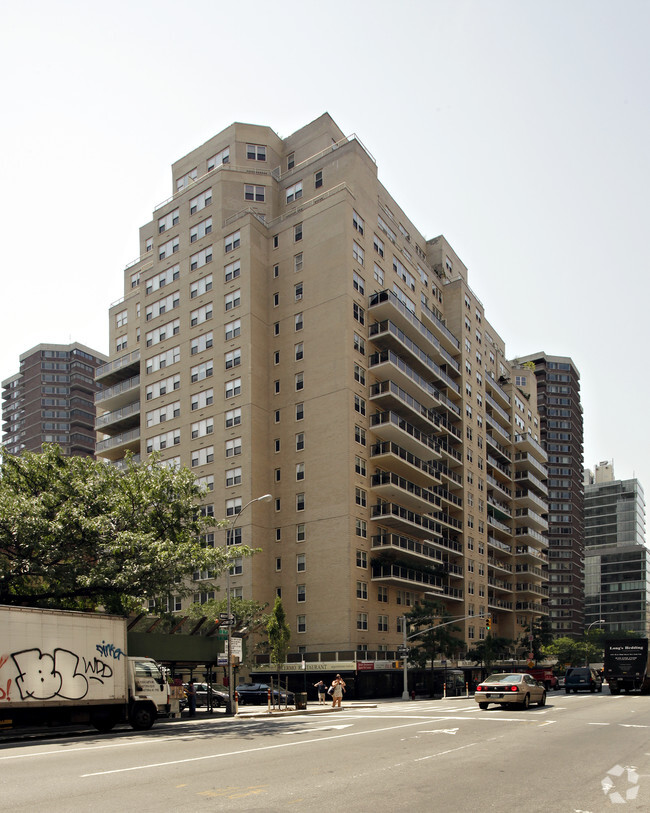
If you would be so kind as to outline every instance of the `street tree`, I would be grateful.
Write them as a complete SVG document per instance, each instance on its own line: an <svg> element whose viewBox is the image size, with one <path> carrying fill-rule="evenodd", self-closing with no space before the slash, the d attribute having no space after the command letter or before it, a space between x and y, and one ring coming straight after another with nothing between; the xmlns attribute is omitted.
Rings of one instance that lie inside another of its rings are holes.
<svg viewBox="0 0 650 813"><path fill-rule="evenodd" d="M513 648L513 641L507 638L498 636L492 636L489 632L483 640L478 642L467 654L468 659L473 660L477 663L480 663L488 674L493 671L493 664L498 660L504 660L512 656Z"/></svg>
<svg viewBox="0 0 650 813"><path fill-rule="evenodd" d="M532 653L534 662L541 661L543 657L542 648L550 645L553 640L553 634L551 622L548 617L542 617L536 619L530 624L524 628L524 633L519 642L519 646Z"/></svg>
<svg viewBox="0 0 650 813"><path fill-rule="evenodd" d="M45 446L43 453L4 454L0 467L0 603L85 610L98 609L121 614L142 608L145 601L171 595L189 595L192 590L190 580L194 571L222 572L233 557L251 554L249 548L239 547L227 551L202 544L201 539L215 523L199 509L204 495L190 469L164 467L155 456L137 464L130 458L123 469L85 457L66 457L57 446Z"/></svg>
<svg viewBox="0 0 650 813"><path fill-rule="evenodd" d="M291 631L286 619L286 614L280 597L276 597L274 606L266 625L271 661L275 664L278 671L278 683L279 681L279 672L282 666L286 661L288 651L290 643Z"/></svg>
<svg viewBox="0 0 650 813"><path fill-rule="evenodd" d="M425 598L422 602L412 608L406 615L407 630L409 636L421 630L421 634L409 640L409 661L422 669L426 669L428 664L431 671L431 690L434 686L434 663L437 658L444 658L451 655L459 649L460 641L452 634L459 631L459 627L448 623L453 619L442 604Z"/></svg>

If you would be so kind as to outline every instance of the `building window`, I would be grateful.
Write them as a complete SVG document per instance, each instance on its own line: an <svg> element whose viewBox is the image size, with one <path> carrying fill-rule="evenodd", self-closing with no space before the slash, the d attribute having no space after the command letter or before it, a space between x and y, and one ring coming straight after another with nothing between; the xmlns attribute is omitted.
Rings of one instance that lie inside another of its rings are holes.
<svg viewBox="0 0 650 813"><path fill-rule="evenodd" d="M296 496L296 511L305 511L305 493L298 493Z"/></svg>
<svg viewBox="0 0 650 813"><path fill-rule="evenodd" d="M294 255L294 272L300 272L303 268L303 252Z"/></svg>
<svg viewBox="0 0 650 813"><path fill-rule="evenodd" d="M191 368L190 372L191 374L191 382L195 383L213 375L213 361L211 360Z"/></svg>
<svg viewBox="0 0 650 813"><path fill-rule="evenodd" d="M190 298L195 298L212 290L213 282L212 273L190 284Z"/></svg>
<svg viewBox="0 0 650 813"><path fill-rule="evenodd" d="M384 615L378 615L378 631L383 632L388 632L388 616Z"/></svg>
<svg viewBox="0 0 650 813"><path fill-rule="evenodd" d="M226 457L232 457L241 454L242 444L241 446L242 441L241 437L237 438L231 439L225 442L225 451Z"/></svg>
<svg viewBox="0 0 650 813"><path fill-rule="evenodd" d="M358 291L361 295L365 295L365 281L360 275L353 271L353 288Z"/></svg>
<svg viewBox="0 0 650 813"><path fill-rule="evenodd" d="M363 308L356 303L353 303L353 315L354 319L360 323L361 325L365 325L365 313Z"/></svg>
<svg viewBox="0 0 650 813"><path fill-rule="evenodd" d="M164 243L159 246L159 260L162 260L171 255L179 251L180 245L179 237L175 237L170 240Z"/></svg>
<svg viewBox="0 0 650 813"><path fill-rule="evenodd" d="M241 291L242 290L238 289L228 294L224 297L224 306L226 312L233 309L237 307L241 304Z"/></svg>
<svg viewBox="0 0 650 813"><path fill-rule="evenodd" d="M300 403L296 404L295 411L295 418L298 422L298 420L303 420L304 418L304 403Z"/></svg>
<svg viewBox="0 0 650 813"><path fill-rule="evenodd" d="M366 403L364 399L357 395L354 395L354 407L355 411L364 416L366 415Z"/></svg>
<svg viewBox="0 0 650 813"><path fill-rule="evenodd" d="M367 492L359 487L355 487L355 500L356 504L362 507L367 507Z"/></svg>
<svg viewBox="0 0 650 813"><path fill-rule="evenodd" d="M366 476L366 461L362 458L358 456L355 456L355 472L362 476Z"/></svg>
<svg viewBox="0 0 650 813"><path fill-rule="evenodd" d="M246 156L248 160L266 161L267 159L266 146L264 145L246 144Z"/></svg>
<svg viewBox="0 0 650 813"><path fill-rule="evenodd" d="M299 181L294 184L286 189L286 204L296 201L302 197L303 191L302 185L302 181Z"/></svg>
<svg viewBox="0 0 650 813"><path fill-rule="evenodd" d="M231 428L241 424L241 408L237 408L230 410L226 411L225 416L225 428Z"/></svg>
<svg viewBox="0 0 650 813"><path fill-rule="evenodd" d="M241 320L238 319L225 325L225 340L228 341L239 336L241 332Z"/></svg>
<svg viewBox="0 0 650 813"><path fill-rule="evenodd" d="M302 585L297 585L297 602L301 603L306 601L306 587L303 583Z"/></svg>
<svg viewBox="0 0 650 813"><path fill-rule="evenodd" d="M355 521L355 534L362 538L367 538L367 522L358 518Z"/></svg>
<svg viewBox="0 0 650 813"><path fill-rule="evenodd" d="M298 361L303 359L304 355L304 344L301 342L295 345L295 360Z"/></svg>
<svg viewBox="0 0 650 813"><path fill-rule="evenodd" d="M303 312L296 314L294 319L295 329L296 332L302 330L303 328Z"/></svg>
<svg viewBox="0 0 650 813"><path fill-rule="evenodd" d="M298 301L302 299L303 295L303 283L302 282L298 283L294 286L294 297L295 301Z"/></svg>
<svg viewBox="0 0 650 813"><path fill-rule="evenodd" d="M377 591L378 589L377 597L378 601L382 603L388 603L388 587L378 586Z"/></svg>
<svg viewBox="0 0 650 813"><path fill-rule="evenodd" d="M190 214L194 214L212 203L211 187L189 201L190 210Z"/></svg>
<svg viewBox="0 0 650 813"><path fill-rule="evenodd" d="M301 542L305 541L305 524L298 524L296 527L296 541Z"/></svg>
<svg viewBox="0 0 650 813"><path fill-rule="evenodd" d="M302 240L303 234L303 224L299 222L294 228L294 242L298 242Z"/></svg>
<svg viewBox="0 0 650 813"><path fill-rule="evenodd" d="M364 368L359 365L355 363L354 366L354 380L364 386L366 382L365 374L366 372Z"/></svg>
<svg viewBox="0 0 650 813"><path fill-rule="evenodd" d="M378 256L384 257L384 244L382 240L375 234L374 236L373 243L375 251L380 255Z"/></svg>
<svg viewBox="0 0 650 813"><path fill-rule="evenodd" d="M356 442L364 446L366 445L366 434L365 429L355 424L355 442Z"/></svg>
<svg viewBox="0 0 650 813"><path fill-rule="evenodd" d="M296 625L297 623L297 633L306 633L306 615L298 615Z"/></svg>
<svg viewBox="0 0 650 813"><path fill-rule="evenodd" d="M287 170L290 170L294 168L295 164L295 153L293 152L287 156Z"/></svg>
<svg viewBox="0 0 650 813"><path fill-rule="evenodd" d="M316 189L321 188L323 184L323 171L317 171L314 176L314 185Z"/></svg>
<svg viewBox="0 0 650 813"><path fill-rule="evenodd" d="M197 224L190 229L190 242L193 243L212 232L212 218L207 218L207 219Z"/></svg>
<svg viewBox="0 0 650 813"><path fill-rule="evenodd" d="M368 561L367 552L362 550L356 550L356 566L360 568L367 569Z"/></svg>
<svg viewBox="0 0 650 813"><path fill-rule="evenodd" d="M384 272L382 268L374 262L374 267L373 274L375 279L380 285L384 285Z"/></svg>
<svg viewBox="0 0 650 813"><path fill-rule="evenodd" d="M240 467L227 470L225 474L226 486L230 487L241 484L242 480L242 469Z"/></svg>
<svg viewBox="0 0 650 813"><path fill-rule="evenodd" d="M235 232L230 234L224 238L224 252L228 253L236 249L240 246L241 242L241 234L239 230Z"/></svg>
<svg viewBox="0 0 650 813"><path fill-rule="evenodd" d="M224 272L225 276L225 282L231 281L239 277L241 272L240 260L238 260L225 266Z"/></svg>
<svg viewBox="0 0 650 813"><path fill-rule="evenodd" d="M195 270L212 261L212 246L210 246L190 256L190 270Z"/></svg>
<svg viewBox="0 0 650 813"><path fill-rule="evenodd" d="M297 572L302 572L306 571L306 554L302 553L296 555L296 566Z"/></svg>
<svg viewBox="0 0 650 813"><path fill-rule="evenodd" d="M241 364L241 348L238 348L225 354L225 368L230 369Z"/></svg>
<svg viewBox="0 0 650 813"><path fill-rule="evenodd" d="M364 222L360 215L353 209L353 227L362 235L364 234L364 230L365 226Z"/></svg>
<svg viewBox="0 0 650 813"><path fill-rule="evenodd" d="M302 451L305 447L305 437L304 433L296 433L296 451Z"/></svg>
<svg viewBox="0 0 650 813"><path fill-rule="evenodd" d="M260 186L248 184L244 184L244 196L246 201L265 202L265 186Z"/></svg>
<svg viewBox="0 0 650 813"><path fill-rule="evenodd" d="M295 390L298 391L302 390L304 387L304 373L300 372L295 375Z"/></svg>
<svg viewBox="0 0 650 813"><path fill-rule="evenodd" d="M241 378L237 378L226 382L225 385L225 398L227 399L232 398L241 394Z"/></svg>
<svg viewBox="0 0 650 813"><path fill-rule="evenodd" d="M226 147L225 149L218 153L214 156L208 159L207 166L207 171L209 172L213 170L219 166L223 164L229 163L229 147Z"/></svg>
<svg viewBox="0 0 650 813"><path fill-rule="evenodd" d="M364 252L362 248L354 240L353 245L353 257L362 267L364 264Z"/></svg>
<svg viewBox="0 0 650 813"><path fill-rule="evenodd" d="M305 463L297 463L296 466L296 481L300 481L305 479Z"/></svg>
<svg viewBox="0 0 650 813"><path fill-rule="evenodd" d="M367 613L357 613L357 630L365 631L368 630L368 617Z"/></svg>
<svg viewBox="0 0 650 813"><path fill-rule="evenodd" d="M368 596L367 583L365 582L357 581L356 586L356 595L358 599L368 600Z"/></svg>

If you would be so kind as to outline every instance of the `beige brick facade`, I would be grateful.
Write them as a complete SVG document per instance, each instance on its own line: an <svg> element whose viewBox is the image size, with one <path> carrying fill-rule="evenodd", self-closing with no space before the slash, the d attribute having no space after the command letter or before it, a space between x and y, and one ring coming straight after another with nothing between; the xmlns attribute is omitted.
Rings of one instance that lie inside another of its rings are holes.
<svg viewBox="0 0 650 813"><path fill-rule="evenodd" d="M545 609L545 455L539 444L536 394L518 390L502 342L467 283L467 270L443 237L426 241L378 180L376 162L356 137L346 138L327 114L282 141L270 128L236 123L173 165L173 196L155 210L151 222L140 229L141 258L125 270L125 298L110 309L111 360L98 374L105 387L97 404L105 413L97 453L117 462L129 448L139 455L157 447L164 458L189 467L213 485L206 499L218 519L266 492L274 502L251 505L238 523L243 543L263 549L231 577L231 587L243 596L271 604L280 591L292 630L291 652L324 653L339 651L393 652L402 639L398 618L426 594L434 594L460 621L459 654L485 636L485 614L493 617L493 634L514 638ZM215 544L223 544L223 531L215 531Z"/></svg>

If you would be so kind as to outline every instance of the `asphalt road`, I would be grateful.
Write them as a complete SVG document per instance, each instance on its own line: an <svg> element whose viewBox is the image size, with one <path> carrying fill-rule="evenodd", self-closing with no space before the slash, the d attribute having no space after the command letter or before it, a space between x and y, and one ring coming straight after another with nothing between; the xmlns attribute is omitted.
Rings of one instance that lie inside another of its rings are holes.
<svg viewBox="0 0 650 813"><path fill-rule="evenodd" d="M61 811L135 811L139 813L200 810L272 813L296 808L302 811L472 811L568 813L598 813L611 810L634 811L650 809L650 697L612 696L604 694L550 694L546 707L517 712L493 706L482 712L472 699L405 702L379 701L376 708L350 708L326 713L255 719L199 718L160 725L145 734L125 730L107 735L89 735L0 745L0 810L57 813Z"/></svg>

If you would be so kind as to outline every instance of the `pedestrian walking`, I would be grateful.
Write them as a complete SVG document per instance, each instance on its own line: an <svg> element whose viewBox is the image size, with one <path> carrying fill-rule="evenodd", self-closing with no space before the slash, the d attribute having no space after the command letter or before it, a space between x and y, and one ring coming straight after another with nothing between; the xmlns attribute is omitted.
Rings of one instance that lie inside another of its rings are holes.
<svg viewBox="0 0 650 813"><path fill-rule="evenodd" d="M319 705L325 704L326 700L327 688L325 684L322 679L317 682L314 686L317 689Z"/></svg>
<svg viewBox="0 0 650 813"><path fill-rule="evenodd" d="M194 717L196 713L196 689L193 678L191 678L187 685L186 690L188 701L189 713L189 717Z"/></svg>
<svg viewBox="0 0 650 813"><path fill-rule="evenodd" d="M337 674L330 688L330 692L333 699L332 708L341 708L341 703L343 695L345 691L346 684L339 674Z"/></svg>

